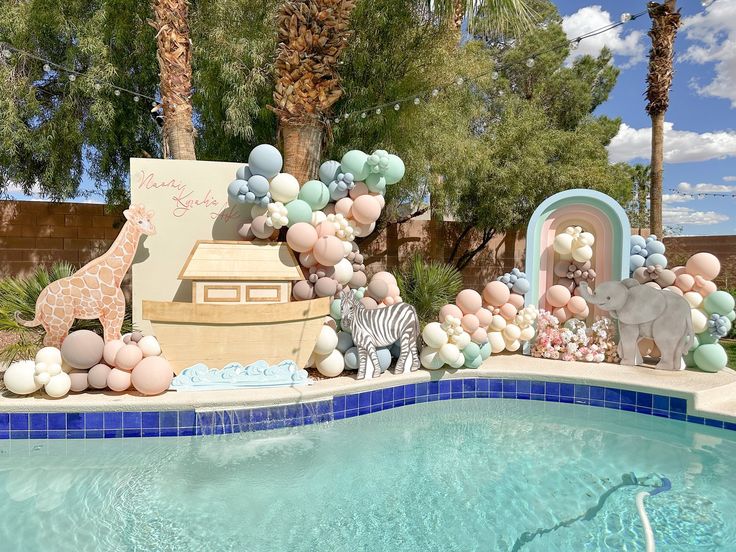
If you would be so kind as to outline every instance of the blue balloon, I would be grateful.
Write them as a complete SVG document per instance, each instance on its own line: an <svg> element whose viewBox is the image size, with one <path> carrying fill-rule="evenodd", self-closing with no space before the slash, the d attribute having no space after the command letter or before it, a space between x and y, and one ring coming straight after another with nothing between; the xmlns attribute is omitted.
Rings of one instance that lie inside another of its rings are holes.
<svg viewBox="0 0 736 552"><path fill-rule="evenodd" d="M381 371L382 373L389 368L391 364L392 360L392 356L388 347L378 348L376 350Z"/></svg>
<svg viewBox="0 0 736 552"><path fill-rule="evenodd" d="M248 184L249 190L253 192L257 197L263 197L269 190L269 183L267 179L263 176L259 175L254 175L248 180Z"/></svg>
<svg viewBox="0 0 736 552"><path fill-rule="evenodd" d="M337 350L344 354L345 354L348 349L354 347L353 339L351 334L344 331L342 331L337 333L338 340L337 347L336 345Z"/></svg>
<svg viewBox="0 0 736 552"><path fill-rule="evenodd" d="M319 178L325 185L329 185L333 181L335 180L337 175L341 171L341 166L339 162L334 160L330 160L321 164L319 171Z"/></svg>
<svg viewBox="0 0 736 552"><path fill-rule="evenodd" d="M255 201L256 197L254 193L250 191L248 191L245 195L245 200L247 203L251 203Z"/></svg>
<svg viewBox="0 0 736 552"><path fill-rule="evenodd" d="M515 293L522 295L528 293L530 288L530 284L528 280L524 278L520 278L513 284L512 291Z"/></svg>
<svg viewBox="0 0 736 552"><path fill-rule="evenodd" d="M646 241L642 236L638 235L632 235L630 239L630 240L632 247L636 245L640 246L640 248L642 248L646 247Z"/></svg>
<svg viewBox="0 0 736 552"><path fill-rule="evenodd" d="M250 190L248 185L246 181L244 184L242 184L239 190L238 194L241 195L246 195Z"/></svg>
<svg viewBox="0 0 736 552"><path fill-rule="evenodd" d="M280 172L283 165L283 159L281 153L273 146L269 144L260 144L253 149L249 154L248 163L250 171L255 175L260 175L269 179L274 177Z"/></svg>
<svg viewBox="0 0 736 552"><path fill-rule="evenodd" d="M630 272L632 273L638 268L644 266L646 259L642 256L637 254L630 256Z"/></svg>
<svg viewBox="0 0 736 552"><path fill-rule="evenodd" d="M667 260L665 256L658 253L654 253L648 256L645 263L647 267L650 266L659 265L666 269L667 266Z"/></svg>
<svg viewBox="0 0 736 552"><path fill-rule="evenodd" d="M246 164L242 166L236 172L236 178L242 180L248 180L252 175L252 173Z"/></svg>
<svg viewBox="0 0 736 552"><path fill-rule="evenodd" d="M248 186L246 180L236 179L229 184L227 190L228 195L234 198L240 193L240 188L244 185Z"/></svg>
<svg viewBox="0 0 736 552"><path fill-rule="evenodd" d="M646 248L647 251L650 255L654 253L659 254L665 254L665 244L659 241L653 240L647 243Z"/></svg>
<svg viewBox="0 0 736 552"><path fill-rule="evenodd" d="M344 361L346 369L357 370L358 366L358 351L357 347L350 347L344 354Z"/></svg>
<svg viewBox="0 0 736 552"><path fill-rule="evenodd" d="M641 252L642 251L642 247L638 245L635 245L631 247L630 253L633 254L637 254Z"/></svg>
<svg viewBox="0 0 736 552"><path fill-rule="evenodd" d="M347 197L348 193L347 189L340 190L338 187L338 181L333 181L327 186L330 194L330 198L334 201Z"/></svg>
<svg viewBox="0 0 736 552"><path fill-rule="evenodd" d="M237 200L241 203L246 203L246 198L244 194L238 194L237 196Z"/></svg>

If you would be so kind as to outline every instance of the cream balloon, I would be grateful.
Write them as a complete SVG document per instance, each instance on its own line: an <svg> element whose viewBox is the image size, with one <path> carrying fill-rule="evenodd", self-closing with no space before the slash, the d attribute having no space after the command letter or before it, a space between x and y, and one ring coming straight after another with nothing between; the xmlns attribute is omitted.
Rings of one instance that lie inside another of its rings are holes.
<svg viewBox="0 0 736 552"><path fill-rule="evenodd" d="M471 341L471 335L467 332L463 331L454 337L453 341L456 346L460 349L465 348Z"/></svg>
<svg viewBox="0 0 736 552"><path fill-rule="evenodd" d="M6 369L3 380L6 388L13 393L20 395L25 395L33 393L42 387L36 382L34 378L36 362L32 360L23 360L14 362Z"/></svg>
<svg viewBox="0 0 736 552"><path fill-rule="evenodd" d="M425 327L422 333L422 338L427 345L434 348L439 349L448 342L448 335L438 322L431 322Z"/></svg>
<svg viewBox="0 0 736 552"><path fill-rule="evenodd" d="M535 333L535 328L532 326L527 326L521 330L519 338L522 341L528 341L534 338Z"/></svg>
<svg viewBox="0 0 736 552"><path fill-rule="evenodd" d="M704 332L707 328L707 317L705 313L699 309L691 309L691 314L693 330L696 334Z"/></svg>
<svg viewBox="0 0 736 552"><path fill-rule="evenodd" d="M344 258L337 263L334 267L334 273L332 276L339 284L346 285L349 283L352 278L353 274L353 270L352 263L348 259ZM350 242L343 242L349 246L351 248Z"/></svg>
<svg viewBox="0 0 736 552"><path fill-rule="evenodd" d="M44 390L51 398L59 398L67 395L71 387L71 378L66 372L60 372L59 373L51 377L48 383L44 386Z"/></svg>
<svg viewBox="0 0 736 552"><path fill-rule="evenodd" d="M269 189L273 200L284 203L285 204L297 198L299 193L300 188L298 180L295 177L288 173L279 173L271 180Z"/></svg>
<svg viewBox="0 0 736 552"><path fill-rule="evenodd" d="M326 356L317 356L315 359L315 365L320 374L326 377L335 377L339 375L343 372L345 366L343 354L335 348L331 353Z"/></svg>
<svg viewBox="0 0 736 552"><path fill-rule="evenodd" d="M451 367L456 369L460 368L464 365L465 361L464 355L460 352L459 354L455 359L454 361L448 363Z"/></svg>
<svg viewBox="0 0 736 552"><path fill-rule="evenodd" d="M433 347L424 347L420 353L420 361L423 367L432 370L436 370L442 368L444 365L444 363L439 355L438 349Z"/></svg>
<svg viewBox="0 0 736 552"><path fill-rule="evenodd" d="M500 315L494 315L491 320L489 327L491 330L499 332L503 330L506 327L507 323L506 319Z"/></svg>
<svg viewBox="0 0 736 552"><path fill-rule="evenodd" d="M692 309L696 309L700 307L703 302L703 296L699 293L695 291L689 291L684 294L684 298L689 304Z"/></svg>
<svg viewBox="0 0 736 552"><path fill-rule="evenodd" d="M553 243L553 247L555 251L559 254L563 255L567 255L571 253L572 246L573 242L573 235L566 233L562 233L555 236Z"/></svg>
<svg viewBox="0 0 736 552"><path fill-rule="evenodd" d="M505 346L506 350L513 352L517 351L520 347L520 345L521 345L519 340L514 340L512 341L507 341L505 342Z"/></svg>
<svg viewBox="0 0 736 552"><path fill-rule="evenodd" d="M334 329L326 325L321 327L321 329L314 348L314 353L318 355L328 355L332 353L337 346L338 340L337 334Z"/></svg>
<svg viewBox="0 0 736 552"><path fill-rule="evenodd" d="M154 356L159 356L162 351L159 343L155 336L149 335L144 337L137 343L142 352L144 358Z"/></svg>
<svg viewBox="0 0 736 552"><path fill-rule="evenodd" d="M521 330L517 325L513 324L508 324L504 330L503 329L503 334L506 341L514 341L519 339L521 334Z"/></svg>
<svg viewBox="0 0 736 552"><path fill-rule="evenodd" d="M37 352L35 356L35 362L38 363L42 362L48 364L62 364L62 359L61 352L58 348L54 347L44 347Z"/></svg>
<svg viewBox="0 0 736 552"><path fill-rule="evenodd" d="M492 353L498 353L504 351L506 347L505 341L501 332L499 331L488 332L489 343L491 348Z"/></svg>
<svg viewBox="0 0 736 552"><path fill-rule="evenodd" d="M440 357L445 363L450 364L457 361L457 357L461 354L459 348L455 345L451 343L446 343L439 349L439 353Z"/></svg>
<svg viewBox="0 0 736 552"><path fill-rule="evenodd" d="M587 245L579 247L572 250L572 258L576 261L580 262L584 262L592 259L593 255L593 251L591 247Z"/></svg>

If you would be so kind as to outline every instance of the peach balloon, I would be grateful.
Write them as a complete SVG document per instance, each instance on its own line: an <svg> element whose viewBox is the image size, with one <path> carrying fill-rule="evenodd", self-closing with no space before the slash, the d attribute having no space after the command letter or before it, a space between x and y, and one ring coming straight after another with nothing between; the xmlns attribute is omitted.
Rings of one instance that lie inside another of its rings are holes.
<svg viewBox="0 0 736 552"><path fill-rule="evenodd" d="M383 195L379 193L371 193L370 195L376 199L376 200L379 204L382 210L385 206L385 199Z"/></svg>
<svg viewBox="0 0 736 552"><path fill-rule="evenodd" d="M108 375L107 380L107 387L114 391L121 392L127 390L131 385L131 373L127 371L116 368L113 368ZM149 357L153 359L158 357Z"/></svg>
<svg viewBox="0 0 736 552"><path fill-rule="evenodd" d="M326 221L319 224L316 228L318 237L329 236L335 236L336 232L335 226L331 221Z"/></svg>
<svg viewBox="0 0 736 552"><path fill-rule="evenodd" d="M545 295L548 303L553 307L558 309L565 306L571 298L570 290L561 285L552 285L547 291Z"/></svg>
<svg viewBox="0 0 736 552"><path fill-rule="evenodd" d="M587 304L583 297L575 296L571 297L567 304L567 307L571 313L576 314L580 314L584 312L587 308Z"/></svg>
<svg viewBox="0 0 736 552"><path fill-rule="evenodd" d="M490 281L485 287L483 291L483 298L486 303L495 307L500 307L508 302L510 297L510 290L503 282L497 281Z"/></svg>
<svg viewBox="0 0 736 552"><path fill-rule="evenodd" d="M706 297L717 290L716 284L711 281L705 280L701 282L696 282L696 287L701 294Z"/></svg>
<svg viewBox="0 0 736 552"><path fill-rule="evenodd" d="M390 306L394 304L395 304L396 300L391 296L386 296L382 301L382 303L386 306Z"/></svg>
<svg viewBox="0 0 736 552"><path fill-rule="evenodd" d="M488 341L488 336L487 331L483 328L477 328L471 335L471 339L474 343L482 345Z"/></svg>
<svg viewBox="0 0 736 552"><path fill-rule="evenodd" d="M397 286L397 281L395 277L389 272L385 271L380 271L373 275L371 279L377 279L384 280L389 286Z"/></svg>
<svg viewBox="0 0 736 552"><path fill-rule="evenodd" d="M267 219L265 215L261 215L254 218L251 223L251 230L255 236L259 239L268 239L272 237L276 231L273 227L268 225L266 222Z"/></svg>
<svg viewBox="0 0 736 552"><path fill-rule="evenodd" d="M588 305L586 304L584 309L581 312L577 313L572 313L569 308L564 309L577 319L584 320L589 316L590 312Z"/></svg>
<svg viewBox="0 0 736 552"><path fill-rule="evenodd" d="M310 251L299 253L299 261L302 266L309 268L317 265L318 263L313 254L310 249Z"/></svg>
<svg viewBox="0 0 736 552"><path fill-rule="evenodd" d="M350 198L355 199L361 196L369 194L370 192L367 186L364 182L356 182L354 187L349 193Z"/></svg>
<svg viewBox="0 0 736 552"><path fill-rule="evenodd" d="M111 370L111 368L105 364L99 364L92 367L87 373L88 382L89 386L95 389L105 389L107 386L107 380Z"/></svg>
<svg viewBox="0 0 736 552"><path fill-rule="evenodd" d="M682 296L684 295L684 292L679 288L675 286L669 286L665 288L667 290Z"/></svg>
<svg viewBox="0 0 736 552"><path fill-rule="evenodd" d="M463 314L459 307L453 304L447 304L442 307L439 312L439 322L445 322L447 316L452 316L456 318L462 318Z"/></svg>
<svg viewBox="0 0 736 552"><path fill-rule="evenodd" d="M570 313L564 308L555 308L552 312L553 315L559 320L560 324L562 324L570 318Z"/></svg>
<svg viewBox="0 0 736 552"><path fill-rule="evenodd" d="M311 250L319 238L318 232L311 224L304 222L297 222L290 227L286 234L286 239L287 243L292 250L303 253Z"/></svg>
<svg viewBox="0 0 736 552"><path fill-rule="evenodd" d="M480 294L474 290L468 289L463 290L456 296L455 303L464 314L475 313L482 307L482 298Z"/></svg>
<svg viewBox="0 0 736 552"><path fill-rule="evenodd" d="M464 330L471 334L477 330L480 326L479 319L473 314L465 314L461 320L461 324Z"/></svg>
<svg viewBox="0 0 736 552"><path fill-rule="evenodd" d="M366 296L361 299L360 300L361 304L367 309L374 309L378 307L378 304L373 298Z"/></svg>
<svg viewBox="0 0 736 552"><path fill-rule="evenodd" d="M644 285L655 288L656 289L662 289L660 285L655 282L651 281L647 282Z"/></svg>
<svg viewBox="0 0 736 552"><path fill-rule="evenodd" d="M335 266L338 262L344 258L344 251L342 241L338 238L334 236L323 236L325 237L318 238L312 250L315 258L319 263L325 266Z"/></svg>
<svg viewBox="0 0 736 552"><path fill-rule="evenodd" d="M687 270L685 266L678 266L671 269L675 274L676 276L680 276L679 275L687 272Z"/></svg>
<svg viewBox="0 0 736 552"><path fill-rule="evenodd" d="M524 304L524 296L511 292L509 297L508 302L514 306L519 310L523 308Z"/></svg>
<svg viewBox="0 0 736 552"><path fill-rule="evenodd" d="M115 357L118 351L126 344L121 340L112 340L105 344L103 351L103 358L105 362L110 366L115 366Z"/></svg>
<svg viewBox="0 0 736 552"><path fill-rule="evenodd" d="M87 389L89 385L88 380L88 371L84 370L73 370L68 374L71 381L70 391L75 392L81 392Z"/></svg>
<svg viewBox="0 0 736 552"><path fill-rule="evenodd" d="M389 284L388 289L388 295L394 298L396 298L400 296L400 288L395 284Z"/></svg>
<svg viewBox="0 0 736 552"><path fill-rule="evenodd" d="M347 218L351 218L351 212L353 205L353 200L347 197L339 200L335 203L335 212L342 215Z"/></svg>
<svg viewBox="0 0 736 552"><path fill-rule="evenodd" d="M675 282L675 286L684 292L691 291L695 283L695 278L689 274L685 273L677 275Z"/></svg>
<svg viewBox="0 0 736 552"><path fill-rule="evenodd" d="M500 314L508 321L513 320L516 315L518 311L516 307L510 303L505 303L507 304L502 305L499 309Z"/></svg>
<svg viewBox="0 0 736 552"><path fill-rule="evenodd" d="M479 321L480 328L487 328L491 321L492 315L491 311L485 308L480 308L475 314Z"/></svg>
<svg viewBox="0 0 736 552"><path fill-rule="evenodd" d="M721 267L720 262L717 257L709 253L701 252L690 257L686 263L686 269L689 274L693 276L700 276L707 280L712 280L716 278L720 272Z"/></svg>
<svg viewBox="0 0 736 552"><path fill-rule="evenodd" d="M143 354L141 350L137 345L130 344L122 347L115 356L115 367L122 370L131 371L143 358Z"/></svg>
<svg viewBox="0 0 736 552"><path fill-rule="evenodd" d="M353 201L351 212L354 219L362 224L369 224L374 222L379 218L381 211L381 206L374 196L368 195L361 195Z"/></svg>
<svg viewBox="0 0 736 552"><path fill-rule="evenodd" d="M170 386L173 376L173 370L170 364L164 357L157 356L144 358L133 370L131 376L131 383L135 389L144 395L156 395L165 392Z"/></svg>

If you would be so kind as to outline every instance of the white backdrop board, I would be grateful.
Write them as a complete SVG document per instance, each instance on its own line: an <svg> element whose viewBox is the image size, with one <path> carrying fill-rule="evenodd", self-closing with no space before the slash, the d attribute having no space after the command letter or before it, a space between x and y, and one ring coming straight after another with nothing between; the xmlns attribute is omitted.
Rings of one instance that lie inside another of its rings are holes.
<svg viewBox="0 0 736 552"><path fill-rule="evenodd" d="M134 324L145 332L151 332L150 324L141 320L142 300L175 301L191 301L191 282L178 280L178 274L197 240L239 240L238 229L249 217L249 206L234 204L228 200L227 186L235 177L236 171L243 163L131 158L130 165L131 203L143 205L154 213L153 221L157 233L141 240L132 266L132 312Z"/></svg>

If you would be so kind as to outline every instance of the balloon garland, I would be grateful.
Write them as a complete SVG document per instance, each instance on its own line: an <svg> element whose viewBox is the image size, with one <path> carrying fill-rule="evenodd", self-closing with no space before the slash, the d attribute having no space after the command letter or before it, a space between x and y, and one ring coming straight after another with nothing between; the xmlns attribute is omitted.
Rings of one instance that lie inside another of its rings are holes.
<svg viewBox="0 0 736 552"><path fill-rule="evenodd" d="M597 275L592 265L593 249L595 242L595 237L592 233L584 231L580 226L569 226L554 238L553 247L558 259L554 266L554 273L557 278L556 283L546 290L545 297L547 308L559 323L563 323L572 318L586 320L590 314L589 306L585 300L578 295L577 289L582 282L589 284L593 282Z"/></svg>

